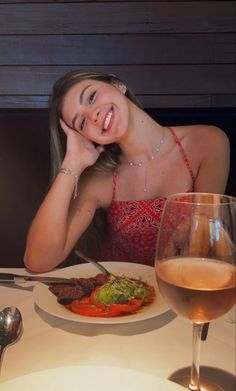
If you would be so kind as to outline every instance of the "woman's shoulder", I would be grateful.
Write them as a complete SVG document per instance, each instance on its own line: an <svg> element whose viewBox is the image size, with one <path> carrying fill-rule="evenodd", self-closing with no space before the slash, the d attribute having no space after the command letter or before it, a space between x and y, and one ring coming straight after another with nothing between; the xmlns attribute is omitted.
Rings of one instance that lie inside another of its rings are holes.
<svg viewBox="0 0 236 391"><path fill-rule="evenodd" d="M195 191L206 191L220 193L224 193L228 176L230 153L230 146L228 138L225 132L220 128L216 126L206 125L193 125L189 126L183 127L182 131L185 138L186 151L191 160L191 163L195 173Z"/></svg>
<svg viewBox="0 0 236 391"><path fill-rule="evenodd" d="M197 145L208 155L209 153L214 155L217 154L228 153L229 149L229 140L225 132L220 128L216 126L210 125L196 125L194 128L194 125L190 131L190 136L193 140L193 144Z"/></svg>
<svg viewBox="0 0 236 391"><path fill-rule="evenodd" d="M214 148L217 146L221 146L222 148L226 147L227 148L229 144L228 138L225 132L220 128L216 126L212 125L196 124L198 125L192 125L180 126L172 127L177 136L181 141L185 141L186 143L194 146L194 147L198 146L208 148Z"/></svg>
<svg viewBox="0 0 236 391"><path fill-rule="evenodd" d="M185 152L188 158L193 172L195 177L196 178L200 168L210 162L214 165L216 161L219 161L221 164L226 166L228 164L230 153L230 146L228 138L224 131L220 128L215 126L207 125L200 125L177 126L172 128L180 141Z"/></svg>
<svg viewBox="0 0 236 391"><path fill-rule="evenodd" d="M221 128L214 125L196 124L192 124L194 125L172 126L172 128L176 134L182 136L191 136L196 135L196 136L204 134L205 136L209 135L212 137L227 137L225 133Z"/></svg>

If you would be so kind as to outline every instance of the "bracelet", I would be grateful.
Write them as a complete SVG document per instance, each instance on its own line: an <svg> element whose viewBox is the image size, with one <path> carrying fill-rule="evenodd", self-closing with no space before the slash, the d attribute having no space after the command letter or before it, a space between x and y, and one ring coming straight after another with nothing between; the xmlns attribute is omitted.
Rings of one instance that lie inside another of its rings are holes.
<svg viewBox="0 0 236 391"><path fill-rule="evenodd" d="M78 183L79 177L78 175L74 175L72 170L67 168L61 167L59 171L59 173L61 173L67 175L73 175L75 179L74 191L73 198L75 199L77 197L78 193Z"/></svg>

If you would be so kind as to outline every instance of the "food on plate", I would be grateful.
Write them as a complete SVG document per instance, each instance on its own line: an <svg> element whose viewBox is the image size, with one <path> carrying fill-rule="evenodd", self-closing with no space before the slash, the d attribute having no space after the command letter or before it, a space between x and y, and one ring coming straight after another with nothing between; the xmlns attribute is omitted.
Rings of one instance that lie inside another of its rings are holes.
<svg viewBox="0 0 236 391"><path fill-rule="evenodd" d="M69 310L80 315L96 317L112 317L130 314L137 312L142 307L153 301L155 297L155 291L153 287L140 279L129 278L124 276L108 277L102 274L97 274L95 277L75 279L76 283L74 286L62 284L49 286L50 291L57 296L58 302L63 305Z"/></svg>
<svg viewBox="0 0 236 391"><path fill-rule="evenodd" d="M102 274L98 274L94 277L88 278L74 278L75 285L63 284L53 284L49 286L49 290L57 297L58 302L61 304L70 304L74 300L78 299L79 300L86 296L89 296L94 289L98 286L100 286L104 284L108 281L108 277Z"/></svg>

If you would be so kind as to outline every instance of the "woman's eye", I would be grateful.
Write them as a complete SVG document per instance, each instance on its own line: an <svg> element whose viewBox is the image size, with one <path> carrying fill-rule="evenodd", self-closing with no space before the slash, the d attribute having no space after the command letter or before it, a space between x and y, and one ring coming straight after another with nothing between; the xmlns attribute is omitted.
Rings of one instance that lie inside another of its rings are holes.
<svg viewBox="0 0 236 391"><path fill-rule="evenodd" d="M89 94L89 99L88 100L89 104L92 104L95 98L96 92L95 90L90 96Z"/></svg>
<svg viewBox="0 0 236 391"><path fill-rule="evenodd" d="M83 131L84 129L85 123L85 119L83 118L80 124L80 130Z"/></svg>

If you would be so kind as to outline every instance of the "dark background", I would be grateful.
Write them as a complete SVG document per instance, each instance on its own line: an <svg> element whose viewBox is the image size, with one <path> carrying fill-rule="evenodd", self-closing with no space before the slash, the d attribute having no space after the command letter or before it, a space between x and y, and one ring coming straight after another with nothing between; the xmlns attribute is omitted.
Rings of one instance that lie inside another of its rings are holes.
<svg viewBox="0 0 236 391"><path fill-rule="evenodd" d="M131 87L149 113L163 125L172 125L196 123L212 124L220 127L228 134L231 145L231 170L226 193L236 195L236 181L235 146L236 142L235 45L235 28L236 6L235 1L55 1L4 1L0 0L0 179L1 183L0 200L0 267L23 266L22 260L27 232L32 219L49 186L50 163L48 117L47 107L49 95L54 81L64 73L72 69L85 68L102 70L117 74Z"/></svg>

